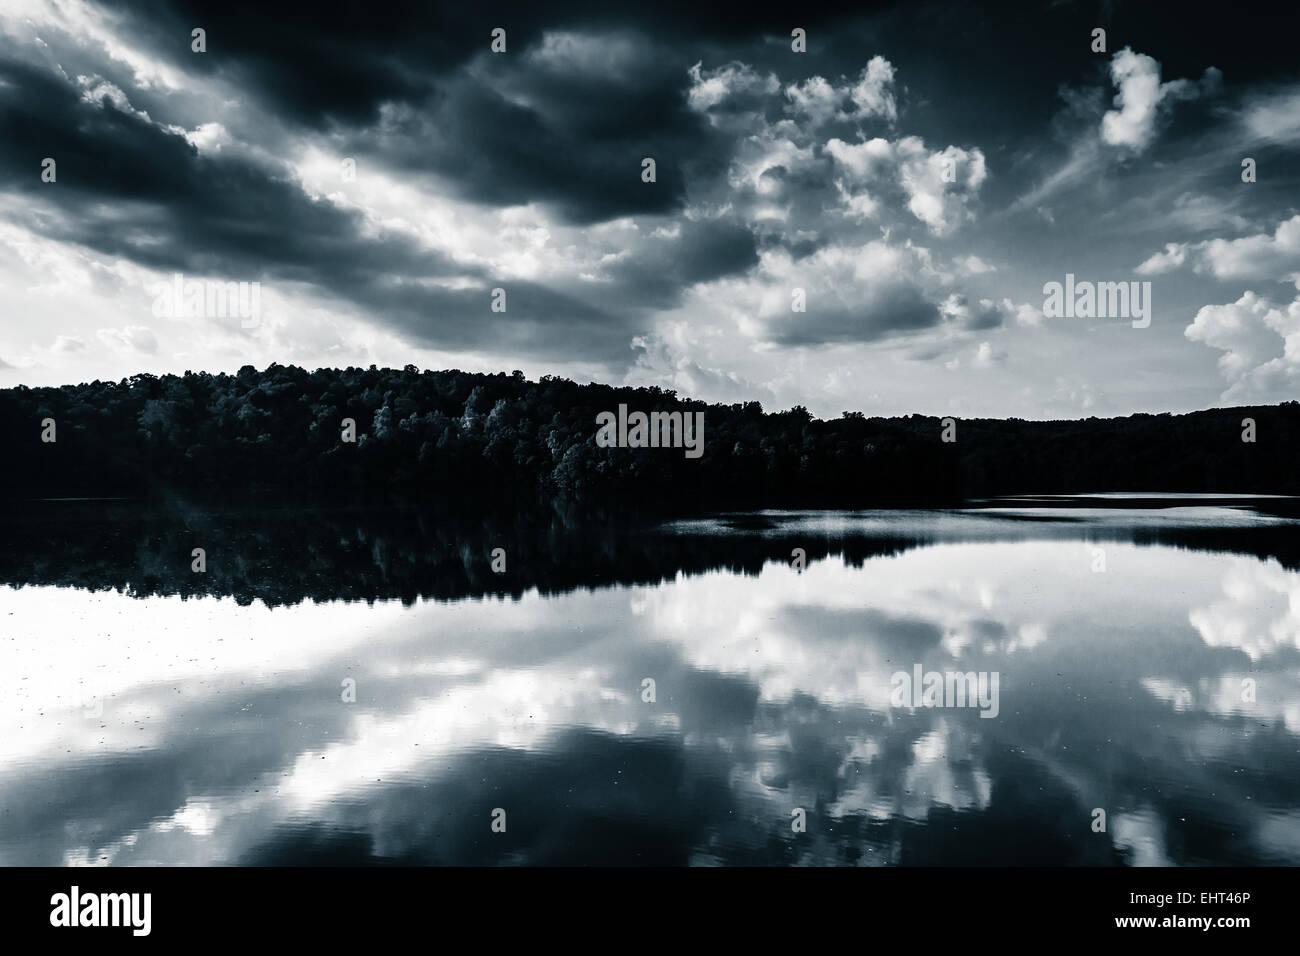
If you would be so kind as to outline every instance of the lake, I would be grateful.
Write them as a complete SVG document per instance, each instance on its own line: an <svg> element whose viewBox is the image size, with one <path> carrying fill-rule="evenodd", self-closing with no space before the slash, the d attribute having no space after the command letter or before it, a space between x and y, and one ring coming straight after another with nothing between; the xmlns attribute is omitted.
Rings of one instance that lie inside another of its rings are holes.
<svg viewBox="0 0 1300 956"><path fill-rule="evenodd" d="M0 865L163 864L1171 865L1300 863L1300 528L1293 499L1143 496L998 500L949 511L760 512L651 523L550 513L496 517L385 509L166 509L123 502L29 502L6 516L0 588ZM193 549L203 548L205 571L193 571ZM938 674L928 701L919 684Z"/></svg>

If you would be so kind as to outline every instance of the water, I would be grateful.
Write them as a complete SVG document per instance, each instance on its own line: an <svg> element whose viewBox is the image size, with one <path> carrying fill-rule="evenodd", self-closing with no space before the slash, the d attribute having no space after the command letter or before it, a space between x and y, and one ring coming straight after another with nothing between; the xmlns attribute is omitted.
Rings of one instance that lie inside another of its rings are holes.
<svg viewBox="0 0 1300 956"><path fill-rule="evenodd" d="M1300 864L1300 529L1284 501L1168 501L1113 508L1098 501L1008 502L956 512L765 513L676 522L659 527L569 520L561 512L504 522L393 511L155 512L120 503L46 504L9 516L0 591L0 863L9 864L1221 864ZM976 707L893 706L894 674L920 670L998 675L997 715ZM190 572L191 548L206 547L209 572ZM492 574L490 550L506 549L507 573ZM807 553L801 574L789 564L796 547ZM494 810L504 810L505 832L493 832Z"/></svg>

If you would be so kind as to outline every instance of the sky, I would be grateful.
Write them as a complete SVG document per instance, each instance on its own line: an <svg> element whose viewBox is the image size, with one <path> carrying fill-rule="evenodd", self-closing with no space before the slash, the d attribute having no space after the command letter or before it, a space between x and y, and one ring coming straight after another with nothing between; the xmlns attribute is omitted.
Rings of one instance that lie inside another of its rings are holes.
<svg viewBox="0 0 1300 956"><path fill-rule="evenodd" d="M841 411L1069 419L1300 399L1300 63L1293 46L1300 13L1159 3L853 4L654 3L313 3L6 0L0 8L0 388L269 365L457 368L670 388L690 397L839 416ZM1060 316L1047 306L1047 285L1075 282L1137 283L1150 307L1148 326L1125 315ZM185 307L189 295L246 282L243 311Z"/></svg>

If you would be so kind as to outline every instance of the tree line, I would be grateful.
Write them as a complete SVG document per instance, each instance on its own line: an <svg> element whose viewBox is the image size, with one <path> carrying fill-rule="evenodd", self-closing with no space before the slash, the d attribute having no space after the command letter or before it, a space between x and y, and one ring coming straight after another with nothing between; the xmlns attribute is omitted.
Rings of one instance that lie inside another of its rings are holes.
<svg viewBox="0 0 1300 956"><path fill-rule="evenodd" d="M766 413L758 402L710 404L680 397L672 390L577 383L550 375L531 382L520 372L492 374L369 367L316 370L274 364L261 371L247 365L234 374L135 375L121 381L0 390L0 435L8 452L0 487L10 497L155 496L366 500L431 496L450 501L547 500L621 502L643 510L757 507L939 506L975 497L1124 490L1300 494L1296 449L1300 433L1300 403L1084 420L958 419L951 423L933 416L873 417L854 411L822 421L801 407ZM622 404L634 411L704 413L703 455L691 460L675 449L597 446L597 416Z"/></svg>

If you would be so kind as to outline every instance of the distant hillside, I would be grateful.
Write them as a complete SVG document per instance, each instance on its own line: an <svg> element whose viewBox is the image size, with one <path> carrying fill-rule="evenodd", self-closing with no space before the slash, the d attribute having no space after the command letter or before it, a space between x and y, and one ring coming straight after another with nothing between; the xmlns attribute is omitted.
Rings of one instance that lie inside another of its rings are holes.
<svg viewBox="0 0 1300 956"><path fill-rule="evenodd" d="M273 364L262 372L247 365L235 375L134 376L124 381L0 391L0 431L7 454L0 475L0 492L10 497L157 496L375 499L387 494L469 501L546 497L617 502L644 509L761 506L937 505L990 495L1128 490L1300 494L1300 403L1064 422L958 419L953 442L943 442L944 425L935 417L871 418L855 412L823 422L801 408L766 414L758 403L720 405L686 400L659 388L620 388L547 377L406 369L307 370ZM702 455L690 458L682 448L599 447L597 415L627 411L703 413ZM1242 441L1243 418L1254 419L1256 442ZM344 441L344 419L355 421L355 442Z"/></svg>

